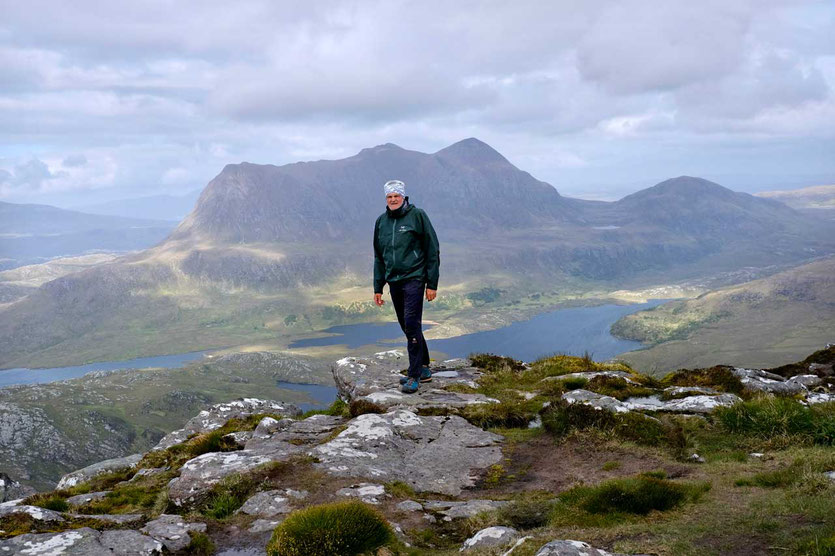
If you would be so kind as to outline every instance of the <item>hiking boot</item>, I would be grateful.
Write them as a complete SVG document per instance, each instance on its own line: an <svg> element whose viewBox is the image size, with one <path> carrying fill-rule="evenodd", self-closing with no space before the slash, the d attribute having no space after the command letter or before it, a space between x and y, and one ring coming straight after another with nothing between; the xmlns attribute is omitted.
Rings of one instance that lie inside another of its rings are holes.
<svg viewBox="0 0 835 556"><path fill-rule="evenodd" d="M423 367L421 371L420 380L421 383L424 383L432 381L432 373L429 367ZM408 376L402 376L399 381L401 385L405 384L409 378Z"/></svg>
<svg viewBox="0 0 835 556"><path fill-rule="evenodd" d="M409 377L400 390L404 393L412 394L417 392L420 384L419 379L411 377Z"/></svg>

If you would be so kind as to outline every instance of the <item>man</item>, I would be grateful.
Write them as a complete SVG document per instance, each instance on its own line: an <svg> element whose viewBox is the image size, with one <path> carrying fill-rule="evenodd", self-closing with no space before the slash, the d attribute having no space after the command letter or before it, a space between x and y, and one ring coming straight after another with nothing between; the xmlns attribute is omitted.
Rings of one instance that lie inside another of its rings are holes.
<svg viewBox="0 0 835 556"><path fill-rule="evenodd" d="M384 186L387 207L385 212L376 220L373 241L375 257L374 268L374 300L377 306L381 306L386 302L382 299L383 285L388 282L392 302L401 328L406 336L409 359L408 377L401 379L402 391L406 393L416 393L420 383L431 381L429 352L422 331L423 295L429 303L436 298L439 275L439 243L431 223L424 211L410 204L405 192L405 184L398 180L390 180Z"/></svg>

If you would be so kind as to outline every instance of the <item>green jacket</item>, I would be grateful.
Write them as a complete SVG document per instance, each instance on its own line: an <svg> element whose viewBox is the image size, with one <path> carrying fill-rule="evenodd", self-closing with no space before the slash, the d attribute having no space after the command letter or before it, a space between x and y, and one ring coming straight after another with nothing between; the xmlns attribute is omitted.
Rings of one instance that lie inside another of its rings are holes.
<svg viewBox="0 0 835 556"><path fill-rule="evenodd" d="M439 256L439 244L436 234L428 217L424 211L410 204L407 196L402 206L394 211L388 209L376 220L373 241L375 258L374 265L374 293L382 293L384 283L415 279L422 279L428 289L436 290L438 286L440 261Z"/></svg>

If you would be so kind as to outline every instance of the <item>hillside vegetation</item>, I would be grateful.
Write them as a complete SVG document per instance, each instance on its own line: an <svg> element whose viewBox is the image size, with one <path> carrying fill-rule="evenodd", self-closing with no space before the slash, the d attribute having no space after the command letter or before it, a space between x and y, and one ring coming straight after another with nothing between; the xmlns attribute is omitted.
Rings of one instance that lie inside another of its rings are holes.
<svg viewBox="0 0 835 556"><path fill-rule="evenodd" d="M785 364L818 347L835 341L835 258L826 258L770 277L703 294L695 299L671 302L623 317L611 329L615 335L648 343L650 348L625 354L621 357L640 369L661 373L684 366L703 366L719 360L732 365L760 367Z"/></svg>

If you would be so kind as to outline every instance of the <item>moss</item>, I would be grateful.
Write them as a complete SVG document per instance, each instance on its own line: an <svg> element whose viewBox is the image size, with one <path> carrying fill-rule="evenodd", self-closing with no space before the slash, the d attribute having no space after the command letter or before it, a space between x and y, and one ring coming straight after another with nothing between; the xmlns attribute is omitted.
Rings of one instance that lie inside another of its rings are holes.
<svg viewBox="0 0 835 556"><path fill-rule="evenodd" d="M610 480L595 486L577 486L560 495L560 500L566 504L591 514L631 514L644 515L652 511L667 511L687 501L695 501L710 488L709 483L695 483L691 484L679 483L651 476L643 475L632 478Z"/></svg>
<svg viewBox="0 0 835 556"><path fill-rule="evenodd" d="M203 533L194 531L190 531L189 533L191 540L185 551L187 554L197 556L209 556L215 553L215 545L207 535Z"/></svg>
<svg viewBox="0 0 835 556"><path fill-rule="evenodd" d="M583 377L571 377L564 380L560 381L565 390L570 391L585 388L589 381Z"/></svg>
<svg viewBox="0 0 835 556"><path fill-rule="evenodd" d="M310 410L304 413L301 418L304 419L313 415L317 415L321 414L335 416L341 416L345 417L349 416L348 411L348 405L340 399L336 399L326 410Z"/></svg>
<svg viewBox="0 0 835 556"><path fill-rule="evenodd" d="M611 471L619 469L622 465L623 464L619 461L607 461L602 465L601 469L604 471Z"/></svg>
<svg viewBox="0 0 835 556"><path fill-rule="evenodd" d="M583 357L578 357L563 355L558 355L539 359L531 364L530 371L541 379L550 376L558 376L580 372L594 372L608 370L614 370L631 372L631 368L623 362L609 363L599 363L592 360L588 354Z"/></svg>
<svg viewBox="0 0 835 556"><path fill-rule="evenodd" d="M267 555L272 556L329 556L335 554L358 554L373 551L394 541L394 534L383 516L367 505L357 501L345 502L315 506L293 513L276 528L267 547Z"/></svg>
<svg viewBox="0 0 835 556"><path fill-rule="evenodd" d="M541 412L543 427L547 432L557 437L563 437L573 431L593 429L613 434L622 439L648 446L665 446L671 448L676 457L680 456L687 446L687 441L683 430L677 422L657 419L635 412L616 414L610 411L598 409L586 404L571 404L562 399L553 402Z"/></svg>
<svg viewBox="0 0 835 556"><path fill-rule="evenodd" d="M47 522L35 519L28 514L20 512L10 514L0 517L0 539L5 539L28 533L53 533L86 527L99 530L124 528L125 526L106 521L88 518L74 518L70 515L66 515L64 522Z"/></svg>
<svg viewBox="0 0 835 556"><path fill-rule="evenodd" d="M680 370L669 374L661 379L661 385L666 386L690 386L709 387L717 389L721 391L739 394L743 392L744 387L740 379L732 373L732 367L724 366L717 366L708 368L691 370Z"/></svg>
<svg viewBox="0 0 835 556"><path fill-rule="evenodd" d="M373 402L367 400L359 399L351 402L349 408L349 414L351 418L366 414L372 413L375 414L381 414L386 412L385 408Z"/></svg>
<svg viewBox="0 0 835 556"><path fill-rule="evenodd" d="M413 498L416 496L414 489L406 483L401 481L395 481L384 484L387 493L396 498L402 499Z"/></svg>
<svg viewBox="0 0 835 556"><path fill-rule="evenodd" d="M622 401L631 397L640 397L653 395L655 391L649 388L631 383L620 377L598 375L589 380L585 387L585 389L604 395L610 396Z"/></svg>
<svg viewBox="0 0 835 556"><path fill-rule="evenodd" d="M461 410L460 414L471 423L482 428L498 427L519 428L526 428L535 417L544 402L536 400L525 400L518 396L514 399L493 403L470 404Z"/></svg>
<svg viewBox="0 0 835 556"><path fill-rule="evenodd" d="M477 353L475 354L470 354L469 358L472 365L486 372L495 372L503 370L509 370L515 372L520 372L526 369L523 362L507 357L500 356L488 353Z"/></svg>
<svg viewBox="0 0 835 556"><path fill-rule="evenodd" d="M603 430L611 430L617 423L613 413L605 410L599 410L589 405L583 404L571 404L563 400L559 400L546 408L541 413L543 428L548 432L558 437L563 436L572 430L581 430L589 428L595 428Z"/></svg>
<svg viewBox="0 0 835 556"><path fill-rule="evenodd" d="M521 497L513 500L498 510L498 518L499 522L521 530L531 529L543 526L548 523L549 516L554 506L554 499L547 493L527 493Z"/></svg>
<svg viewBox="0 0 835 556"><path fill-rule="evenodd" d="M500 464L494 464L489 467L484 478L484 485L488 488L495 488L504 480L507 475L507 472L504 466Z"/></svg>

